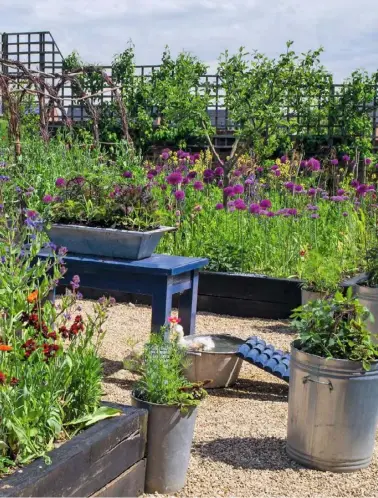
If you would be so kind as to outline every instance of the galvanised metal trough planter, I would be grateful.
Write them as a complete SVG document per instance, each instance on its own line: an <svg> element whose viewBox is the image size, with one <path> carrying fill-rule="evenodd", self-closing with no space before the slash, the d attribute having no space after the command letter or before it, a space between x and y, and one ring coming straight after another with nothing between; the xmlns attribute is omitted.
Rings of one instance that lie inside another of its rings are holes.
<svg viewBox="0 0 378 498"><path fill-rule="evenodd" d="M91 496L98 497L133 497L142 495L144 490L146 462L145 455L147 436L147 411L128 406L109 403L104 403L120 410L121 415L98 422L50 452L51 464L46 464L41 457L9 476L0 479L0 497L70 497L74 496L87 497Z"/></svg>
<svg viewBox="0 0 378 498"><path fill-rule="evenodd" d="M166 232L175 230L175 227L160 227L156 229L148 231L136 231L107 228L90 227L79 225L53 224L47 231L51 241L57 245L66 247L70 253L74 253L132 260L139 260L150 257L162 237Z"/></svg>

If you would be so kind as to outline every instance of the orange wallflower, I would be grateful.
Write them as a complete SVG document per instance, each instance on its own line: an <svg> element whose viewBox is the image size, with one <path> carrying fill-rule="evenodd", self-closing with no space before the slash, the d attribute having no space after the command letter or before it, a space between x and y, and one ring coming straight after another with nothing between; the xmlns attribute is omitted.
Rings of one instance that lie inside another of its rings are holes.
<svg viewBox="0 0 378 498"><path fill-rule="evenodd" d="M27 300L30 303L32 303L36 301L38 297L38 290L36 290L34 291L28 295Z"/></svg>
<svg viewBox="0 0 378 498"><path fill-rule="evenodd" d="M0 351L11 351L13 348L10 346L4 344L0 344Z"/></svg>

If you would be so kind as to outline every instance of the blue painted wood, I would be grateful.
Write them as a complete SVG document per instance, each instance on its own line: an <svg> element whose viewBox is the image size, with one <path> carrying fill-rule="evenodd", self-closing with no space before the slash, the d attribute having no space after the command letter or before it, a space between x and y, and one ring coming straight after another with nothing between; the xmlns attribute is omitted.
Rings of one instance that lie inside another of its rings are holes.
<svg viewBox="0 0 378 498"><path fill-rule="evenodd" d="M151 325L152 331L156 332L168 323L168 318L171 313L173 294L183 293L180 299L179 315L186 335L195 333L195 321L197 306L199 270L209 262L206 258L188 258L176 256L157 255L141 260L135 261L74 255L68 255L63 259L68 270L63 280L63 285L69 285L73 275L78 274L84 286L91 288L97 288L107 292L118 291L152 296L152 321ZM46 250L39 254L39 258L47 258L52 253Z"/></svg>
<svg viewBox="0 0 378 498"><path fill-rule="evenodd" d="M198 270L206 266L209 262L207 258L190 258L178 256L174 256L154 254L151 257L140 260L133 261L127 260L108 258L103 258L92 256L72 255L66 255L64 259L67 265L72 262L78 262L86 265L88 264L95 265L98 271L102 270L107 271L111 268L115 268L119 271L131 273L154 275L164 275L168 276L177 275L194 270ZM39 257L47 257L50 251L44 250L39 255Z"/></svg>
<svg viewBox="0 0 378 498"><path fill-rule="evenodd" d="M240 346L237 355L244 360L265 371L289 383L290 369L290 354L280 350L276 350L273 345L269 344L256 336L248 338L245 343Z"/></svg>
<svg viewBox="0 0 378 498"><path fill-rule="evenodd" d="M195 333L195 329L197 308L197 300L198 290L199 274L198 270L194 270L196 271L191 271L191 287L184 294L180 295L179 302L179 316L181 320L181 324L183 327L185 335L191 335Z"/></svg>

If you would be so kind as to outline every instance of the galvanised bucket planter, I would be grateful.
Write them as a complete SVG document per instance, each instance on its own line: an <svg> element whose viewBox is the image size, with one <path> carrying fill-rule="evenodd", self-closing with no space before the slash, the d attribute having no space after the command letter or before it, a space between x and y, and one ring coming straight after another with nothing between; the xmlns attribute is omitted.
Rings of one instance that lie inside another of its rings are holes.
<svg viewBox="0 0 378 498"><path fill-rule="evenodd" d="M173 227L161 227L157 229L143 232L139 231L132 231L108 228L86 227L88 226L74 225L54 224L47 232L52 242L59 246L67 247L69 252L104 257L119 258L133 260L138 260L150 257L155 249L164 233L175 230Z"/></svg>
<svg viewBox="0 0 378 498"><path fill-rule="evenodd" d="M191 449L198 407L188 407L183 413L178 406L162 405L146 402L131 395L133 407L148 409L147 450L147 462L145 488L146 493L170 494L178 491L185 486L187 470L188 469Z"/></svg>
<svg viewBox="0 0 378 498"><path fill-rule="evenodd" d="M352 472L367 467L372 460L378 417L378 362L374 362L369 371L363 371L361 362L337 359L327 359L297 350L295 341L291 346L287 441L287 453L292 459L305 466L325 471L340 472Z"/></svg>
<svg viewBox="0 0 378 498"><path fill-rule="evenodd" d="M374 322L367 320L366 323L367 328L370 332L372 338L375 343L378 343L378 288L374 287L370 287L363 285L357 284L354 288L354 294L361 304L367 308L374 317Z"/></svg>
<svg viewBox="0 0 378 498"><path fill-rule="evenodd" d="M318 300L319 299L323 299L326 297L326 293L322 292L309 291L309 290L302 288L301 291L301 295L302 305L306 304L310 301Z"/></svg>

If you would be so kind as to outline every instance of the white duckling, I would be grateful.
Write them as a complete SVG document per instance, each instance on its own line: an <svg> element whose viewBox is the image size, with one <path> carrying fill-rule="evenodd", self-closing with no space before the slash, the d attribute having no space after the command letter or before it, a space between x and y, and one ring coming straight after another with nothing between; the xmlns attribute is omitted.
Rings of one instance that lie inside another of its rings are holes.
<svg viewBox="0 0 378 498"><path fill-rule="evenodd" d="M170 340L176 339L178 344L182 347L189 350L196 351L210 351L215 348L215 344L212 338L208 337L190 337L190 340L185 340L184 331L182 326L176 323L173 328L173 332L170 337Z"/></svg>

